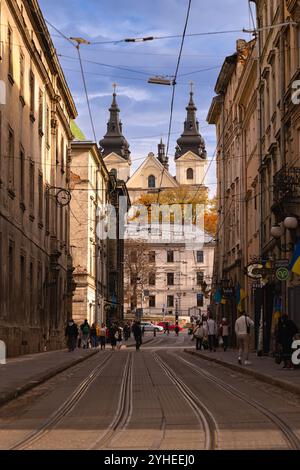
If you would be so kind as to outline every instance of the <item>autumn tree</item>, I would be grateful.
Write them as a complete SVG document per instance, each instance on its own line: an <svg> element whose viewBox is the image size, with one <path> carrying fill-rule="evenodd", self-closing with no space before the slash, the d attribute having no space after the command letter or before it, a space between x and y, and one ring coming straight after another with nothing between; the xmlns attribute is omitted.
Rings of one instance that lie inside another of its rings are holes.
<svg viewBox="0 0 300 470"><path fill-rule="evenodd" d="M192 189L187 186L180 186L177 188L164 189L157 193L146 193L142 194L135 204L148 207L149 221L151 214L151 206L159 204L164 205L188 205L192 205L193 214L195 214L197 206L202 205L204 206L204 227L205 231L213 236L216 234L217 218L216 199L209 199L209 192L207 187L200 187L197 189ZM136 212L135 217L139 217L139 212ZM172 221L172 213L171 215L171 223ZM194 219L193 218L195 224L195 217Z"/></svg>
<svg viewBox="0 0 300 470"><path fill-rule="evenodd" d="M149 286L149 276L155 276L156 271L155 264L155 259L151 257L151 252L149 252L149 246L141 240L129 240L131 239L125 241L124 268L124 287L126 304L131 305L135 308L142 306L145 288Z"/></svg>

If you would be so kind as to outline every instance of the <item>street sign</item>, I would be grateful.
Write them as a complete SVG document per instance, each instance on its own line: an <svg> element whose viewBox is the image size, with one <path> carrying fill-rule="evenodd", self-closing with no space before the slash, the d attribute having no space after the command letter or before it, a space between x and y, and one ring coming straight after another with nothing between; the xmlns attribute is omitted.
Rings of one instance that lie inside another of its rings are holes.
<svg viewBox="0 0 300 470"><path fill-rule="evenodd" d="M275 267L278 268L284 267L288 267L289 263L289 260L287 259L283 259L279 260L276 260L275 263Z"/></svg>
<svg viewBox="0 0 300 470"><path fill-rule="evenodd" d="M284 282L288 280L289 276L289 271L288 269L284 267L281 267L277 269L276 273L276 277L279 281Z"/></svg>

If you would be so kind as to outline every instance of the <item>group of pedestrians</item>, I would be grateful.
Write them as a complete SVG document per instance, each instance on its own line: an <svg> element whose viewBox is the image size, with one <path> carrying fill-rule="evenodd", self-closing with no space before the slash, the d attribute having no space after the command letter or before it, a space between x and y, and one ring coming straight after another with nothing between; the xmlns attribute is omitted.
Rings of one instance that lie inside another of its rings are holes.
<svg viewBox="0 0 300 470"><path fill-rule="evenodd" d="M224 317L219 324L211 317L207 317L203 316L196 324L192 332L194 340L196 338L196 350L202 350L200 349L215 351L218 346L222 347L225 353L227 351L229 343L230 329L228 320ZM289 316L283 313L280 318L276 327L275 335L276 349L275 353L276 361L279 365L283 361L283 368L294 368L291 360L292 352L292 344L298 333L298 329L294 322L287 317ZM249 358L250 348L251 331L254 327L254 322L245 311L241 311L235 323L234 330L236 336L238 348L238 364L251 365Z"/></svg>
<svg viewBox="0 0 300 470"><path fill-rule="evenodd" d="M204 316L199 320L198 320L192 332L193 339L196 339L196 350L207 349L211 351L216 351L217 346L222 346L225 352L227 350L228 346L229 328L229 324L226 318L223 318L219 326L216 321L211 317Z"/></svg>
<svg viewBox="0 0 300 470"><path fill-rule="evenodd" d="M81 348L85 349L92 348L97 348L99 347L104 350L108 341L110 343L113 351L121 349L123 342L128 340L131 336L132 332L136 342L136 349L139 350L142 343L142 330L140 322L134 322L133 325L127 323L123 325L117 322L112 323L108 328L103 322L101 326L96 323L94 323L90 326L86 318L79 328L78 326L71 318L67 323L65 330L65 335L69 352L73 351L77 348Z"/></svg>

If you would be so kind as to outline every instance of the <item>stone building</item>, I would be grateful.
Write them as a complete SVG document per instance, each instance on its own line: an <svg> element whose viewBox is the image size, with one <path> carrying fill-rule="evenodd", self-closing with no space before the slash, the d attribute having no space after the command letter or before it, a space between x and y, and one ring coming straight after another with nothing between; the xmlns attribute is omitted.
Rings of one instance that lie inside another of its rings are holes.
<svg viewBox="0 0 300 470"><path fill-rule="evenodd" d="M255 344L258 350L267 352L274 347L272 341L276 316L281 311L286 311L295 322L300 324L299 310L300 290L299 276L291 272L287 282L280 281L276 276L276 267L288 262L294 251L299 233L299 178L300 124L299 97L300 43L300 30L298 24L300 16L299 2L282 0L267 1L256 0L257 38L248 44L238 41L237 53L226 59L218 79L216 90L217 95L213 100L208 117L208 122L216 125L218 146L217 164L219 212L220 216L216 251L215 288L239 284L245 288L247 295L245 306L253 317L256 325ZM245 274L244 268L256 262L265 268L263 278L254 280ZM227 306L234 305L234 298L228 298Z"/></svg>
<svg viewBox="0 0 300 470"><path fill-rule="evenodd" d="M130 226L126 236L127 254L125 254L125 265L130 252L139 251L139 246L144 245L143 251L146 257L144 261L144 272L138 279L137 295L132 295L132 281L129 270L125 269L125 291L124 304L125 314L138 308L143 308L144 316L149 318L165 314L175 318L176 313L186 317L200 310L206 311L210 301L208 294L210 287L212 275L214 245L211 237L202 230L203 243L199 249L186 251L186 240L182 239L178 241L174 235L174 225L171 224L171 237L165 242L162 237L155 241L142 242L136 231L133 235ZM205 143L199 132L199 126L196 115L196 107L191 92L182 136L178 140L175 159L176 169L176 178L169 173L168 158L165 153L165 147L162 140L158 146L158 155L150 154L136 171L130 177L130 168L131 164L128 144L122 133L122 127L119 120L119 110L114 93L112 106L110 110L111 115L107 133L101 144L104 150L104 160L109 170L119 178L125 179L132 206L144 195L155 195L166 190L182 191L182 187L190 192L191 196L196 195L200 187L205 189L204 180L206 161Z"/></svg>
<svg viewBox="0 0 300 470"><path fill-rule="evenodd" d="M73 300L73 319L80 325L86 318L91 325L95 321L102 323L106 318L105 308L108 291L108 241L97 235L98 224L108 202L110 183L110 177L105 165L98 147L95 143L84 141L73 141L72 146L71 181L72 197L70 205L71 212L70 233L70 241L74 271L74 280L76 284Z"/></svg>
<svg viewBox="0 0 300 470"><path fill-rule="evenodd" d="M36 0L5 0L0 2L0 80L2 93L0 108L0 338L6 342L9 356L59 348L64 344L64 326L68 315L71 315L72 281L72 265L69 242L69 193L65 191L68 186L71 132L70 121L76 117L77 112L39 6Z"/></svg>

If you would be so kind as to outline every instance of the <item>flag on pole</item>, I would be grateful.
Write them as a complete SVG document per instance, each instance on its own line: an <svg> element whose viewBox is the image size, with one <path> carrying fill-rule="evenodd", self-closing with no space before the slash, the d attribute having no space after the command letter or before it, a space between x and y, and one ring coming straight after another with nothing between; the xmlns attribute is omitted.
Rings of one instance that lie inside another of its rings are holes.
<svg viewBox="0 0 300 470"><path fill-rule="evenodd" d="M214 296L214 300L216 304L220 304L222 300L222 293L220 288L217 288L216 292Z"/></svg>
<svg viewBox="0 0 300 470"><path fill-rule="evenodd" d="M300 276L300 239L297 243L295 250L289 265L289 270Z"/></svg>
<svg viewBox="0 0 300 470"><path fill-rule="evenodd" d="M246 293L244 289L242 288L241 288L240 284L237 284L236 289L236 301L238 313L239 312L243 311L243 301L244 301L246 297Z"/></svg>

